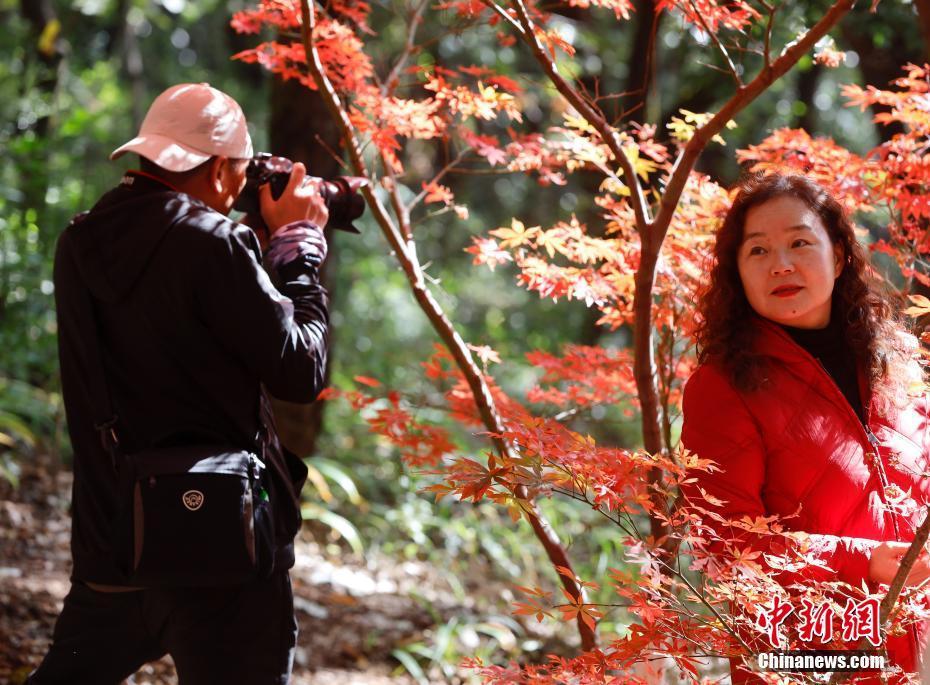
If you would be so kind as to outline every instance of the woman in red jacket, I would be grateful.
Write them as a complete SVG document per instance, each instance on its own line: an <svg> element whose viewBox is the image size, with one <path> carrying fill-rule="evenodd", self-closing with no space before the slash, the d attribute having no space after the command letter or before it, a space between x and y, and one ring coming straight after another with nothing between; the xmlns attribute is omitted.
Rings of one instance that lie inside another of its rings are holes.
<svg viewBox="0 0 930 685"><path fill-rule="evenodd" d="M717 464L719 471L694 470L695 481L682 487L686 501L730 520L782 515L784 529L805 532L818 562L791 576L770 568L778 583L844 581L855 587L891 582L930 498L930 481L920 475L927 470L928 437L927 400L907 396L915 375L911 355L915 343L895 319L891 306L868 275L867 261L841 206L819 185L802 175L756 175L742 183L718 234L709 285L698 305L702 320L697 335L700 365L684 387L682 443L688 450ZM922 627L884 641L890 661L906 671L915 671L925 632ZM721 538L738 547L772 553L771 540L707 516L704 520ZM924 554L907 579L912 586L930 577L930 567ZM731 662L734 683L760 682L736 661ZM726 545L720 541L711 549L722 552Z"/></svg>

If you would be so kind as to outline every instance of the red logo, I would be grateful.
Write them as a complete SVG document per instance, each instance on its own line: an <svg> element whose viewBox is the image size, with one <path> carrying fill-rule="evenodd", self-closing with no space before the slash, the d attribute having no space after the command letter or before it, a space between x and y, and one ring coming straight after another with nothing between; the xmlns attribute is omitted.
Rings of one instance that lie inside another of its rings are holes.
<svg viewBox="0 0 930 685"><path fill-rule="evenodd" d="M879 599L872 597L857 602L849 598L841 618L842 631L841 635L842 641L858 643L864 638L875 647L879 647L881 643L879 620ZM802 608L797 612L801 622L799 628L799 637L802 642L812 642L816 640L827 642L833 638L835 613L831 605L827 602L815 603L805 598L801 600ZM780 645L779 628L795 609L788 603L776 596L770 609L761 609L756 625L767 631L770 643L776 648Z"/></svg>

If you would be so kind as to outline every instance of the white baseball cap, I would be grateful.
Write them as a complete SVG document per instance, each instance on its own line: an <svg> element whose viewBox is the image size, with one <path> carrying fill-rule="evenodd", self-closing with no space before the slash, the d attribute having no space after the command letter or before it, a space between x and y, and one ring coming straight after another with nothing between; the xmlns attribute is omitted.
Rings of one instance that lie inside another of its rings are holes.
<svg viewBox="0 0 930 685"><path fill-rule="evenodd" d="M115 159L128 152L139 154L166 170L180 172L191 170L214 156L241 159L253 157L253 150L245 118L240 106L232 97L204 83L194 84L178 84L162 92L150 106L137 136L112 152L109 159Z"/></svg>

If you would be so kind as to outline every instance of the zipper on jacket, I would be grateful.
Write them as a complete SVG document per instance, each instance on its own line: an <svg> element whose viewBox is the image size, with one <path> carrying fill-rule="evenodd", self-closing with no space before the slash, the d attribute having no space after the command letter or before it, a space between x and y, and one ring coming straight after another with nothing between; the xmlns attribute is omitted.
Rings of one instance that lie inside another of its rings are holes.
<svg viewBox="0 0 930 685"><path fill-rule="evenodd" d="M863 404L864 423L860 418L836 382L826 369L822 362L792 340L802 351L815 361L820 371L827 379L829 383L853 416L856 424L865 436L868 445L864 452L867 464L875 471L879 481L879 497L890 519L893 533L897 542L901 541L900 532L895 514L888 509L888 503L886 497L886 490L889 484L878 447L881 443L870 428L871 408ZM867 404L871 405L871 396Z"/></svg>
<svg viewBox="0 0 930 685"><path fill-rule="evenodd" d="M864 449L864 454L868 466L871 466L870 471L875 471L879 481L879 497L886 510L887 514L890 518L896 543L901 541L900 531L894 513L888 510L885 489L888 485L887 477L885 473L878 448L879 442L869 426L869 422L871 418L871 396L863 406L864 422L860 418L836 382L826 369L821 361L796 342L782 329L773 323L772 326L778 329L776 334L785 338L815 365L818 370L827 380L829 385L840 398L843 405L852 416L860 431L860 444ZM861 437L865 437L864 444Z"/></svg>
<svg viewBox="0 0 930 685"><path fill-rule="evenodd" d="M778 334L783 334L790 342L812 361L816 362L815 366L827 379L829 384L840 397L843 404L853 416L862 433L866 438L869 447L865 453L866 461L872 461L879 480L879 497L891 519L892 527L896 542L901 542L901 537L895 515L892 511L888 510L885 490L888 485L887 476L884 469L878 447L881 443L870 428L871 412L871 395L863 405L864 422L860 420L854 409L836 382L826 369L821 361L806 350L783 331L779 330ZM911 625L908 632L915 657L919 659L920 647L916 626Z"/></svg>

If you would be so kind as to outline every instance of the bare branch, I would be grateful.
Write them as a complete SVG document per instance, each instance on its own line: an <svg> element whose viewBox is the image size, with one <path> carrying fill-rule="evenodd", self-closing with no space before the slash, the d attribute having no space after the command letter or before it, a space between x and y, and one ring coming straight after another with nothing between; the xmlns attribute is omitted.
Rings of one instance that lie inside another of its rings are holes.
<svg viewBox="0 0 930 685"><path fill-rule="evenodd" d="M765 0L760 0L760 4L769 12L769 16L766 27L765 34L763 54L764 60L764 68L769 69L771 62L771 55L770 50L771 42L771 38L776 10L776 7Z"/></svg>
<svg viewBox="0 0 930 685"><path fill-rule="evenodd" d="M463 148L456 156L454 159L447 164L435 175L431 181L431 183L438 183L446 174L450 173L453 169L465 156L470 151L466 148ZM408 208L412 210L415 206L421 202L428 192L424 189L409 203Z"/></svg>
<svg viewBox="0 0 930 685"><path fill-rule="evenodd" d="M409 58L415 50L416 46L415 40L417 29L422 20L422 16L429 4L429 0L420 0L407 26L407 38L402 52L396 63L389 73L382 86L382 95L386 95L393 90L392 84L398 80L401 72L405 66Z"/></svg>
<svg viewBox="0 0 930 685"><path fill-rule="evenodd" d="M321 147L325 149L335 163L340 167L347 172L350 172L350 167L340 154L334 149L328 143L320 134L315 134L314 139Z"/></svg>
<svg viewBox="0 0 930 685"><path fill-rule="evenodd" d="M401 264L422 307L449 348L468 381L483 419L492 432L501 432L501 422L494 403L480 370L476 365L468 348L423 283L423 274L410 245L406 243L383 205L370 186L364 186L362 191L378 223ZM308 66L339 129L346 144L352 165L358 175L370 177L349 117L332 84L326 75L312 39L314 21L308 0L301 0L303 20L303 37ZM501 439L494 439L495 445L502 455L507 453L507 447Z"/></svg>
<svg viewBox="0 0 930 685"><path fill-rule="evenodd" d="M492 0L482 0L482 2L496 13L508 23L520 36L525 38L525 32L523 27L503 8Z"/></svg>
<svg viewBox="0 0 930 685"><path fill-rule="evenodd" d="M775 61L764 67L750 83L739 89L721 109L705 124L696 130L693 136L675 162L668 185L663 195L654 225L654 245L656 249L661 245L688 178L698 157L713 136L717 135L732 118L752 102L776 80L782 76L827 33L855 5L855 0L837 0L816 24L801 37L789 45Z"/></svg>
<svg viewBox="0 0 930 685"><path fill-rule="evenodd" d="M549 79L560 93L597 132L623 170L625 180L630 190L630 200L634 213L644 255L658 255L658 246L653 243L654 230L648 203L632 162L623 149L620 137L606 120L597 106L588 102L559 74L553 59L542 46L537 36L523 0L512 0L523 30L522 37L529 46ZM642 412L643 443L648 452L655 454L663 451L658 395L655 383L655 369L651 335L651 310L655 263L654 257L652 262L637 271L635 280L634 371ZM659 517L650 517L653 536L658 539L666 535L666 531ZM662 475L655 468L649 475L650 483L658 483ZM654 503L660 512L666 505L656 494Z"/></svg>
<svg viewBox="0 0 930 685"><path fill-rule="evenodd" d="M695 14L699 19L704 30L711 38L721 53L726 63L731 74L736 82L737 86L741 88L743 84L738 72L727 51L716 32L712 31L708 25L703 15L698 9L693 0L689 0L690 5Z"/></svg>
<svg viewBox="0 0 930 685"><path fill-rule="evenodd" d="M610 126L598 108L584 99L578 91L561 76L553 60L539 41L523 0L512 0L522 28L521 36L529 46L548 77L562 95L598 132L600 136L624 171L624 176L631 193L631 203L633 207L638 229L641 234L647 233L651 222L649 210L643 190L632 163L621 147L619 137Z"/></svg>
<svg viewBox="0 0 930 685"><path fill-rule="evenodd" d="M427 214L411 220L410 225L411 232L415 227L428 221L453 211L452 207L445 206L434 211L428 212ZM440 280L427 276L435 284L439 284ZM432 262L423 265L423 270L427 269Z"/></svg>
<svg viewBox="0 0 930 685"><path fill-rule="evenodd" d="M694 595L700 604L706 607L720 624L748 653L752 650L738 632L732 627L703 593L698 591L681 570L672 566L659 554L655 554L654 558L657 564L663 567L670 577L678 578ZM614 519L599 506L593 502L588 495L587 491L576 493L570 493L563 489L553 488L553 490L574 499L584 502L629 534L633 533L641 542L646 542L639 532L634 522L630 519L630 528L628 529L621 524L620 519Z"/></svg>
<svg viewBox="0 0 930 685"><path fill-rule="evenodd" d="M696 60L696 64L711 70L716 71L723 74L730 74L731 72L727 69L711 63L700 60Z"/></svg>

